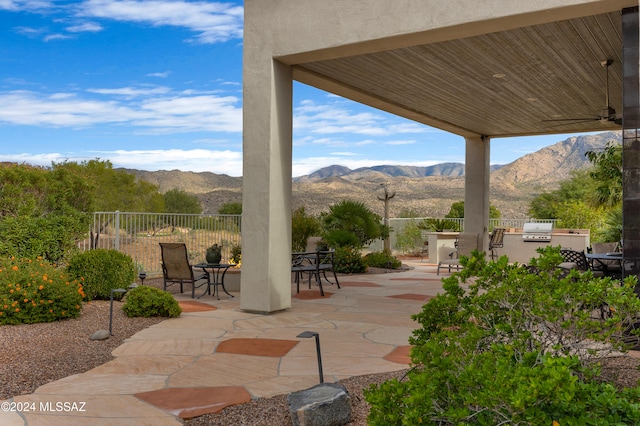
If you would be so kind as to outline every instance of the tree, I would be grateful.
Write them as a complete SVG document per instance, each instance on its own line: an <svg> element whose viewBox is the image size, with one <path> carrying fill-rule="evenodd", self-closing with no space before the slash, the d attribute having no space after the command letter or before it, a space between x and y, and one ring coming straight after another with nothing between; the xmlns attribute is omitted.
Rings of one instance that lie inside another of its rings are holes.
<svg viewBox="0 0 640 426"><path fill-rule="evenodd" d="M0 167L0 226L0 254L18 257L33 258L40 256L49 261L56 262L60 261L75 249L75 242L86 234L90 218L89 213L93 206L90 186L86 180L66 170L59 170L23 165L12 164Z"/></svg>
<svg viewBox="0 0 640 426"><path fill-rule="evenodd" d="M164 207L166 213L174 213L197 214L202 213L202 207L197 195L190 194L185 191L178 189L173 189L168 191L164 195Z"/></svg>
<svg viewBox="0 0 640 426"><path fill-rule="evenodd" d="M623 175L622 156L622 148L619 143L610 142L602 152L598 152L590 151L585 154L594 167L590 173L591 177L596 184L595 190L591 196L591 201L596 205L600 206L615 207L622 202Z"/></svg>
<svg viewBox="0 0 640 426"><path fill-rule="evenodd" d="M464 218L464 201L459 201L453 203L448 214L445 215L445 218ZM495 219L501 217L500 211L494 206L490 204L489 217Z"/></svg>
<svg viewBox="0 0 640 426"><path fill-rule="evenodd" d="M79 163L72 162L54 163L52 167L54 171L65 170L83 179L90 184L90 198L93 202L93 211L149 212L164 212L164 197L158 191L158 187L146 181L136 180L135 176L123 170L114 170L111 162L96 159ZM104 222L100 229L93 229L90 234L92 248L97 246L99 235L110 222Z"/></svg>
<svg viewBox="0 0 640 426"><path fill-rule="evenodd" d="M597 229L602 227L604 223L604 219L606 210L600 206L595 208L590 206L582 200L570 200L562 203L559 213L557 226L561 228L580 228Z"/></svg>
<svg viewBox="0 0 640 426"><path fill-rule="evenodd" d="M240 215L242 214L242 203L238 202L229 202L231 203L226 203L220 206L218 210L218 214Z"/></svg>
<svg viewBox="0 0 640 426"><path fill-rule="evenodd" d="M533 217L539 219L558 219L563 208L564 203L572 201L578 201L586 199L592 185L589 169L573 171L570 178L561 182L558 189L540 194L531 201L530 205L529 214Z"/></svg>
<svg viewBox="0 0 640 426"><path fill-rule="evenodd" d="M78 163L73 162L53 163L53 170L65 170L83 178L91 184L91 194L94 204L94 211L100 211L157 212L164 212L164 199L157 186L142 180L137 180L134 175L123 170L114 170L111 161L95 159Z"/></svg>

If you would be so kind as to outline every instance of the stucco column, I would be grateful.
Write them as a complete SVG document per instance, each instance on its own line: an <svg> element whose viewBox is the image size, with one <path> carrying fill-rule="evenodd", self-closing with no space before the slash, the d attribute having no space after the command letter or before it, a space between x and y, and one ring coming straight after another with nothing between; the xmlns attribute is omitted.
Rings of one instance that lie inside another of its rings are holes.
<svg viewBox="0 0 640 426"><path fill-rule="evenodd" d="M269 313L291 308L291 202L292 158L292 75L290 67L273 60L268 49L263 46L265 37L247 30L244 41L243 92L243 197L242 242L241 309L253 312Z"/></svg>
<svg viewBox="0 0 640 426"><path fill-rule="evenodd" d="M466 145L465 164L465 187L464 220L464 232L477 233L479 237L478 250L487 252L488 248L488 234L490 195L490 139L486 137L469 137L465 138Z"/></svg>

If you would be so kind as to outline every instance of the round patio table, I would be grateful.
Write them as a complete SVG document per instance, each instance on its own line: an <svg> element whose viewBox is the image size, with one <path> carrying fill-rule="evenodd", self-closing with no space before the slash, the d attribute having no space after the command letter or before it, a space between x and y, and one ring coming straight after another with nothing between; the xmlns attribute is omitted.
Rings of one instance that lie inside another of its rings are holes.
<svg viewBox="0 0 640 426"><path fill-rule="evenodd" d="M214 286L213 294L219 301L220 297L218 286L220 286L225 293L231 297L235 297L227 291L224 285L224 280L227 270L234 265L230 264L222 264L200 263L193 266L202 269L207 276L207 287L203 293L197 298L199 298L207 294L211 295L211 287Z"/></svg>

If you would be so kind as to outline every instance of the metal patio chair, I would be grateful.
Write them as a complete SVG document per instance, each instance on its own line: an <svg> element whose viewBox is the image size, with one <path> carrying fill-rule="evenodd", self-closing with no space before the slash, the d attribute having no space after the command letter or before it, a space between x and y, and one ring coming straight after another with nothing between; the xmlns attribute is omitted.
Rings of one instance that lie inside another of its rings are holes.
<svg viewBox="0 0 640 426"><path fill-rule="evenodd" d="M489 245L490 256L493 261L497 256L496 248L503 248L504 244L503 243L505 228L495 228L492 233L490 238Z"/></svg>
<svg viewBox="0 0 640 426"><path fill-rule="evenodd" d="M188 259L186 244L182 243L159 243L161 250L163 277L163 288L166 292L168 286L175 284L179 284L180 288L180 293L183 293L183 284L191 284L191 293L193 299L195 296L195 289L204 285L208 284L208 275L204 273L200 275L195 275L192 267ZM203 281L200 285L196 283Z"/></svg>

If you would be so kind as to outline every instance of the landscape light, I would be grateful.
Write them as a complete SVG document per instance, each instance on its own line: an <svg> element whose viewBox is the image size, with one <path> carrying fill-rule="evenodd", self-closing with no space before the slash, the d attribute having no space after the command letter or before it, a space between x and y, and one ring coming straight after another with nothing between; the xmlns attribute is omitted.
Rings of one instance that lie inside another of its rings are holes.
<svg viewBox="0 0 640 426"><path fill-rule="evenodd" d="M321 356L320 346L319 339L319 333L311 331L306 331L296 336L299 338L308 338L315 337L316 344L317 358L319 375L320 383L324 383Z"/></svg>

